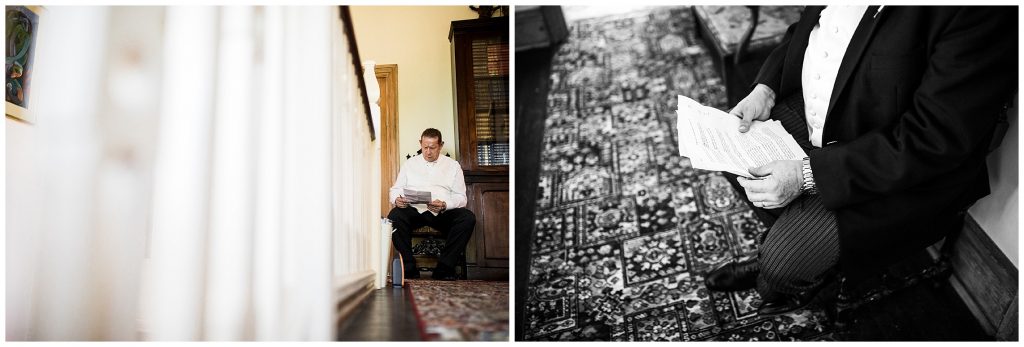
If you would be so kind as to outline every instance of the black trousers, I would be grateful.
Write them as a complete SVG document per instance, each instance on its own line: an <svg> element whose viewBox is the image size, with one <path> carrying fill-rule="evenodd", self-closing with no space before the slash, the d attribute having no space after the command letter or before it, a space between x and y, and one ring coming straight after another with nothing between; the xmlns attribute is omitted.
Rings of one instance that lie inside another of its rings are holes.
<svg viewBox="0 0 1024 347"><path fill-rule="evenodd" d="M835 214L824 207L819 195L802 195L783 208L768 210L756 207L749 203L742 187L738 185L734 175L726 174L729 180L769 229L762 237L758 253L758 259L761 270L757 280L757 291L764 299L769 300L781 293L797 294L824 284L838 263L839 253L839 234ZM780 121L806 152L814 148L809 142L805 121L802 95L798 93L781 101L772 109L771 118Z"/></svg>
<svg viewBox="0 0 1024 347"><path fill-rule="evenodd" d="M403 257L406 270L416 269L415 259L412 252L412 232L420 227L429 226L441 232L446 240L440 256L439 262L451 267L458 265L458 257L463 256L467 245L475 227L476 219L473 212L464 208L450 209L436 216L428 211L420 213L413 207L401 208L394 207L387 217L392 221L392 225L396 230L393 234L392 240L394 246Z"/></svg>

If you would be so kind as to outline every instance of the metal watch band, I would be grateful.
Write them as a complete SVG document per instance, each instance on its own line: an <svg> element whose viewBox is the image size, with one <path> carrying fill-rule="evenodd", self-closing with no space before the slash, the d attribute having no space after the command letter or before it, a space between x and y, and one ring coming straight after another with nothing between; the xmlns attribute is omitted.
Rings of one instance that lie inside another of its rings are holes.
<svg viewBox="0 0 1024 347"><path fill-rule="evenodd" d="M801 187L801 192L809 194L816 194L818 193L816 185L814 181L813 174L811 169L809 157L805 157L802 161L802 169L803 183Z"/></svg>

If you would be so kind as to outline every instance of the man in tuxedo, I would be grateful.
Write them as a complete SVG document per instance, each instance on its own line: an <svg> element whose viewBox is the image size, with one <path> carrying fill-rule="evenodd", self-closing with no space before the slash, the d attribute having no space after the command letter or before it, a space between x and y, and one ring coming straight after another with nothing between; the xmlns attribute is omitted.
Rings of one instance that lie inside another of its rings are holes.
<svg viewBox="0 0 1024 347"><path fill-rule="evenodd" d="M764 301L758 312L768 315L788 312L806 305L837 270L857 279L937 241L962 227L965 209L989 192L985 157L996 129L999 111L1017 91L1017 9L996 7L808 6L761 68L751 93L730 112L742 119L739 131L745 132L751 122L777 118L804 148L807 155L803 160L777 161L749 170L757 179L737 178L749 202L777 218L762 240L757 258L726 264L708 273L705 282L711 290L739 290L756 288Z"/></svg>
<svg viewBox="0 0 1024 347"><path fill-rule="evenodd" d="M400 171L394 185L390 188L389 197L394 206L388 216L396 230L392 239L393 244L404 260L404 268L405 278L419 279L420 275L412 251L412 231L424 226L430 226L445 235L445 244L437 264L432 273L432 279L451 280L457 279L454 268L458 263L459 257L464 257L465 249L474 229L476 220L473 213L465 208L467 204L466 187L462 169L458 162L448 157L439 155L444 144L440 131L430 128L423 132L419 141L421 148L421 154L408 159ZM404 196L406 189L430 193L432 200L424 203L413 201Z"/></svg>

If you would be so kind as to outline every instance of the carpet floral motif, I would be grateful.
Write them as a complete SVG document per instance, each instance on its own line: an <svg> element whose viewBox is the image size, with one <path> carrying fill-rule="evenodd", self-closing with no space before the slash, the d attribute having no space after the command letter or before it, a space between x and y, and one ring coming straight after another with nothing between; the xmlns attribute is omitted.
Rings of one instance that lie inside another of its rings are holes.
<svg viewBox="0 0 1024 347"><path fill-rule="evenodd" d="M626 277L628 283L637 283L687 270L687 266L684 256L685 249L683 239L678 230L671 230L665 232L623 241L622 245L626 266Z"/></svg>
<svg viewBox="0 0 1024 347"><path fill-rule="evenodd" d="M483 281L455 281L409 280L408 284L413 297L416 313L422 327L425 340L464 341L507 341L509 336L508 325L509 321L508 308L509 282Z"/></svg>
<svg viewBox="0 0 1024 347"><path fill-rule="evenodd" d="M688 7L661 7L607 17L570 22L570 37L554 56L541 161L541 170L528 290L526 294L524 335L527 340L642 341L746 340L773 341L830 339L823 312L805 310L770 318L756 315L761 299L754 290L730 293L709 291L703 283L706 272L725 260L754 256L765 228L721 173L694 170L687 159L678 155L675 121L676 94L684 94L704 104L723 109L727 108L725 89L708 52L698 39L692 10Z"/></svg>

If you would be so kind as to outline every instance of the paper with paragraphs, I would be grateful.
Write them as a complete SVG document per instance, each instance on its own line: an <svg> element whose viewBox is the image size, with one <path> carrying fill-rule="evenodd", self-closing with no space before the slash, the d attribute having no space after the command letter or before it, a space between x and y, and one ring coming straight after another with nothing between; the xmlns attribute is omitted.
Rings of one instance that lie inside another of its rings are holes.
<svg viewBox="0 0 1024 347"><path fill-rule="evenodd" d="M800 160L806 155L791 135L787 132L779 121L774 120L764 121L754 121L746 133L738 132L740 118L723 111L703 105L687 97L679 95L677 113L678 143L680 155L688 157L693 168L714 171L723 171L746 177L753 178L748 170L778 160Z"/></svg>

